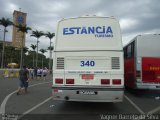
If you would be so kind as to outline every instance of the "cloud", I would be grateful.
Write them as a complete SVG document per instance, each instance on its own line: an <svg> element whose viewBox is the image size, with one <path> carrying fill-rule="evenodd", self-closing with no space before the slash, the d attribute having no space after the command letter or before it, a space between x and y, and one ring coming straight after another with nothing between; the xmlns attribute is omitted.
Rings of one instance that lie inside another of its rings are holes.
<svg viewBox="0 0 160 120"><path fill-rule="evenodd" d="M119 20L122 32L122 39L124 44L134 37L139 34L152 33L160 33L160 13L159 15L160 7L160 1L158 0L92 0L94 1L88 0L40 0L36 1L32 0L1 0L0 9L0 18L3 17L12 18L13 11L14 9L19 10L20 7L22 11L27 13L27 25L31 27L34 30L40 30L45 32L49 31L52 32L56 32L56 29L58 21L64 18L77 17L86 15L109 16L113 16ZM47 38L43 37L41 39L40 45L39 43L40 48L46 47L49 45L49 41ZM32 43L36 42L34 38L31 38L29 33L26 41L26 45L28 46ZM12 27L8 27L9 31L7 34L7 40L11 41L12 37ZM3 38L2 34L0 31L0 38ZM0 29L2 28L0 25Z"/></svg>
<svg viewBox="0 0 160 120"><path fill-rule="evenodd" d="M122 19L118 22L120 22L121 29L126 30L127 30L134 27L135 26L137 26L135 25L139 23L135 20L133 19Z"/></svg>
<svg viewBox="0 0 160 120"><path fill-rule="evenodd" d="M45 4L45 7L43 3L41 6L41 7L44 11L49 12L58 12L65 11L68 7L69 9L69 4L65 1L53 1L52 4L49 2ZM46 6L47 6L47 7L46 8Z"/></svg>
<svg viewBox="0 0 160 120"><path fill-rule="evenodd" d="M7 6L9 6L4 9L7 13L13 12L12 11L20 9L18 7L18 6L12 3L8 3Z"/></svg>

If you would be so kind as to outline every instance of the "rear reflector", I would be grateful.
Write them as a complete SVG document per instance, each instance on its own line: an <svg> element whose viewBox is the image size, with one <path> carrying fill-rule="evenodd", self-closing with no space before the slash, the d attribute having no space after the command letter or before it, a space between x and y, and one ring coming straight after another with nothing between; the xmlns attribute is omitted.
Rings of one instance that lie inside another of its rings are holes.
<svg viewBox="0 0 160 120"><path fill-rule="evenodd" d="M110 79L101 79L101 84L103 85L110 84Z"/></svg>
<svg viewBox="0 0 160 120"><path fill-rule="evenodd" d="M112 82L112 84L116 85L120 85L121 83L121 79L113 79Z"/></svg>
<svg viewBox="0 0 160 120"><path fill-rule="evenodd" d="M74 84L74 79L66 79L66 84Z"/></svg>
<svg viewBox="0 0 160 120"><path fill-rule="evenodd" d="M63 79L59 78L56 78L55 81L56 84L63 84Z"/></svg>
<svg viewBox="0 0 160 120"><path fill-rule="evenodd" d="M57 89L53 90L54 93L58 92L62 92L62 90L58 90Z"/></svg>

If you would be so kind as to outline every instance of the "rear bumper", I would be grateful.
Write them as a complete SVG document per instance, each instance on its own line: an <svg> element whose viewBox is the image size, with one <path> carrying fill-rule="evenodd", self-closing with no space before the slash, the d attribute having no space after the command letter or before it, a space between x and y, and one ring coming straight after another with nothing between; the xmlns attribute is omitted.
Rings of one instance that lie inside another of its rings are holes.
<svg viewBox="0 0 160 120"><path fill-rule="evenodd" d="M136 89L143 89L156 90L160 90L160 84L156 84L148 83L136 83Z"/></svg>
<svg viewBox="0 0 160 120"><path fill-rule="evenodd" d="M124 89L122 88L94 88L78 87L51 87L53 88L52 92L53 98L54 100L58 100L73 101L90 102L121 102L123 101ZM98 94L93 95L83 94L79 94L79 91L93 91L97 93Z"/></svg>

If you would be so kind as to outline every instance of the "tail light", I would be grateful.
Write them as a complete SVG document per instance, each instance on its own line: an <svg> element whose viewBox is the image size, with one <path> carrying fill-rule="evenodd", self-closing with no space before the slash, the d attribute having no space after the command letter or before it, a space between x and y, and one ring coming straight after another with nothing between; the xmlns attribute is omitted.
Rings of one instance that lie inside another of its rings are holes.
<svg viewBox="0 0 160 120"><path fill-rule="evenodd" d="M101 79L101 84L104 85L110 84L110 79Z"/></svg>
<svg viewBox="0 0 160 120"><path fill-rule="evenodd" d="M141 79L141 72L140 71L136 71L136 79Z"/></svg>
<svg viewBox="0 0 160 120"><path fill-rule="evenodd" d="M56 78L55 81L56 84L63 84L63 79L59 78Z"/></svg>
<svg viewBox="0 0 160 120"><path fill-rule="evenodd" d="M66 79L66 84L74 84L74 79Z"/></svg>
<svg viewBox="0 0 160 120"><path fill-rule="evenodd" d="M121 83L121 79L113 79L112 82L113 85L120 85Z"/></svg>

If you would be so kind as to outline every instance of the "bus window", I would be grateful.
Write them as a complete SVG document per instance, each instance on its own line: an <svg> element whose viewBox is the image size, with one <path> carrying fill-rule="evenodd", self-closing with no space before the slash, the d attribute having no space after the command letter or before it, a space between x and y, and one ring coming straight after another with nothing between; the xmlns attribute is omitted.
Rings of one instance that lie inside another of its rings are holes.
<svg viewBox="0 0 160 120"><path fill-rule="evenodd" d="M127 48L127 58L130 58L131 56L131 43Z"/></svg>
<svg viewBox="0 0 160 120"><path fill-rule="evenodd" d="M126 56L128 58L134 57L134 42L133 42L129 45L127 45L129 46L125 48L127 48L126 53L127 51Z"/></svg>
<svg viewBox="0 0 160 120"><path fill-rule="evenodd" d="M127 58L127 47L125 47L124 50L124 58Z"/></svg>

